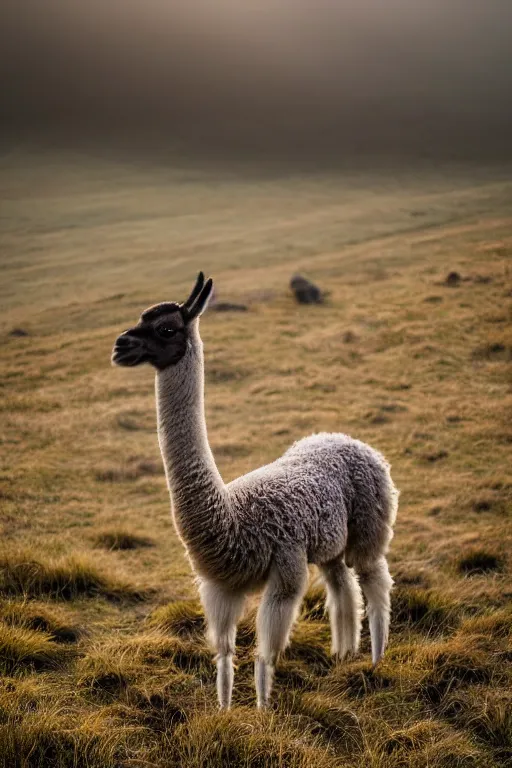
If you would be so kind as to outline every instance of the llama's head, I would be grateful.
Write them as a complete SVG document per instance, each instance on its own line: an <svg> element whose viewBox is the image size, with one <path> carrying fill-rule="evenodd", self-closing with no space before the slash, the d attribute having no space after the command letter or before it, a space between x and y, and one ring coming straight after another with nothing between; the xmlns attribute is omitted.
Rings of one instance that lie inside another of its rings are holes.
<svg viewBox="0 0 512 768"><path fill-rule="evenodd" d="M151 307L143 312L137 325L121 334L117 339L113 348L112 359L113 364L132 367L145 363L151 364L158 370L162 370L178 363L187 352L190 327L194 320L199 317L206 307L212 291L213 285L211 278L205 282L203 273L201 272L189 297L183 304L165 302Z"/></svg>

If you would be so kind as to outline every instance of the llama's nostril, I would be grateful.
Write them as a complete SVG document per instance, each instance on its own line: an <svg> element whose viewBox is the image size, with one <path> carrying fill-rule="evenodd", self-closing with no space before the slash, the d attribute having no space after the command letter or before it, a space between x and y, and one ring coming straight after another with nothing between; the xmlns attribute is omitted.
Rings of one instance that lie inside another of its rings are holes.
<svg viewBox="0 0 512 768"><path fill-rule="evenodd" d="M116 346L120 348L122 347L127 348L133 346L135 342L135 340L129 336L121 335L116 341Z"/></svg>

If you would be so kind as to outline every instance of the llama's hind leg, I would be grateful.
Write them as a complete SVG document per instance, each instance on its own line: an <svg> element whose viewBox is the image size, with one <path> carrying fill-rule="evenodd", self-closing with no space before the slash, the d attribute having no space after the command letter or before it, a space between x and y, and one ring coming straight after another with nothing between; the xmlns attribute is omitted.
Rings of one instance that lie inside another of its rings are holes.
<svg viewBox="0 0 512 768"><path fill-rule="evenodd" d="M362 567L357 569L362 590L368 604L367 611L370 629L372 652L372 663L376 665L383 655L388 641L390 614L390 593L393 585L393 581L390 575L386 558L382 554L373 564L366 564Z"/></svg>
<svg viewBox="0 0 512 768"><path fill-rule="evenodd" d="M361 626L362 606L362 596L358 581L352 569L348 568L341 556L334 560L319 567L325 579L327 591L327 599L326 604L330 617L332 640L332 653L337 659L344 660L348 655L357 653L359 647Z"/></svg>
<svg viewBox="0 0 512 768"><path fill-rule="evenodd" d="M236 627L243 610L245 595L227 591L213 582L204 581L201 585L199 591L207 622L207 636L210 643L216 652L217 674L217 691L220 708L230 708L234 677L233 656L235 649Z"/></svg>
<svg viewBox="0 0 512 768"><path fill-rule="evenodd" d="M258 707L268 707L272 687L274 668L278 656L287 646L291 629L299 610L302 598L306 590L308 578L307 561L305 554L298 554L292 558L288 557L286 563L272 570L257 616L257 628L258 646L255 664L255 681Z"/></svg>

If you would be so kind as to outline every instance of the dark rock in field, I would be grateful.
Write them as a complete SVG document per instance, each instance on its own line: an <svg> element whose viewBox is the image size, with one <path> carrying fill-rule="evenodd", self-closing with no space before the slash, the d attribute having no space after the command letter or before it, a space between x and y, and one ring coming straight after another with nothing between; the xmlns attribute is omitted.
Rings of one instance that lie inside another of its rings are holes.
<svg viewBox="0 0 512 768"><path fill-rule="evenodd" d="M29 333L25 329L17 327L18 328L14 328L10 331L9 335L13 337L25 337L29 336Z"/></svg>
<svg viewBox="0 0 512 768"><path fill-rule="evenodd" d="M352 343L356 341L357 337L355 333L349 330L343 334L342 339L344 343Z"/></svg>
<svg viewBox="0 0 512 768"><path fill-rule="evenodd" d="M291 289L297 301L302 304L319 304L323 302L323 294L317 286L302 275L295 275L291 278L290 285Z"/></svg>
<svg viewBox="0 0 512 768"><path fill-rule="evenodd" d="M239 304L228 302L219 302L215 303L210 307L211 311L220 312L244 312L248 311L248 307L243 304Z"/></svg>
<svg viewBox="0 0 512 768"><path fill-rule="evenodd" d="M462 279L461 275L455 271L450 271L445 279L445 285L453 287L459 285Z"/></svg>

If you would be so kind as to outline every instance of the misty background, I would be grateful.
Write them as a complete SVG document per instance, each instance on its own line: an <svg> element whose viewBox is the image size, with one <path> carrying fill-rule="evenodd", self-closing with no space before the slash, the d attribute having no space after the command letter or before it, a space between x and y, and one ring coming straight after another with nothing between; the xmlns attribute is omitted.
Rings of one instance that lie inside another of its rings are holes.
<svg viewBox="0 0 512 768"><path fill-rule="evenodd" d="M512 4L507 0L364 0L338 3L313 0L265 0L237 3L226 0L194 0L185 4L163 0L90 0L86 4L75 0L4 0L0 14L1 125L4 139L73 145L89 142L148 154L178 145L202 152L332 160L375 153L424 157L504 158L512 155Z"/></svg>

